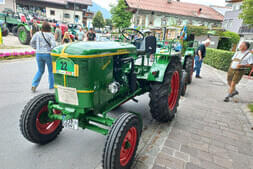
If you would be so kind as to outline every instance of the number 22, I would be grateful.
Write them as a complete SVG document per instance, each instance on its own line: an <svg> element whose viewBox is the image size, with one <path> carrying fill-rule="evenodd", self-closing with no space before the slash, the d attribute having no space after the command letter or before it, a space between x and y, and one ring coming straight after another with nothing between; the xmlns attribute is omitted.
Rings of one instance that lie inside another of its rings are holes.
<svg viewBox="0 0 253 169"><path fill-rule="evenodd" d="M60 62L61 64L61 70L63 70L67 71L67 62L62 61Z"/></svg>

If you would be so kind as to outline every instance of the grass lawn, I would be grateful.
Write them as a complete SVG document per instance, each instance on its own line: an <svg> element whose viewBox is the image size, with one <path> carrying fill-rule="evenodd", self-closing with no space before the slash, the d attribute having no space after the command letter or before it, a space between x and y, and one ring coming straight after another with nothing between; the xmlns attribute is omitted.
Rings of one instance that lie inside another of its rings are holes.
<svg viewBox="0 0 253 169"><path fill-rule="evenodd" d="M26 55L22 56L12 56L1 58L0 57L0 61L7 60L17 59L26 58L35 57L32 55Z"/></svg>
<svg viewBox="0 0 253 169"><path fill-rule="evenodd" d="M26 48L23 46L10 46L0 45L0 49L17 49Z"/></svg>
<svg viewBox="0 0 253 169"><path fill-rule="evenodd" d="M251 112L253 112L253 104L249 104L248 106Z"/></svg>

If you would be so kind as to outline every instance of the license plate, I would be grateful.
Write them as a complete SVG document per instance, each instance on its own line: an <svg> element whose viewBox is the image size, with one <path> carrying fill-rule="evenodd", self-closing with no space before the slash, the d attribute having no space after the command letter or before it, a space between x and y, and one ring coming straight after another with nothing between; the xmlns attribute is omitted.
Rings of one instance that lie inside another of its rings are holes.
<svg viewBox="0 0 253 169"><path fill-rule="evenodd" d="M60 86L57 86L58 96L58 98L59 102L68 104L73 105L78 105L78 99L77 92L76 88L72 88Z"/></svg>
<svg viewBox="0 0 253 169"><path fill-rule="evenodd" d="M63 120L63 125L64 127L76 130L78 129L78 123L79 123L77 119L71 119L69 120Z"/></svg>

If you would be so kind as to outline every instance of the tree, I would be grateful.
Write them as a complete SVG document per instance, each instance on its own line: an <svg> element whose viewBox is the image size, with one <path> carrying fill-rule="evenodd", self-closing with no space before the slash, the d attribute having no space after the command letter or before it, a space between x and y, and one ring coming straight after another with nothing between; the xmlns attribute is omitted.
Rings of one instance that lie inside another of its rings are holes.
<svg viewBox="0 0 253 169"><path fill-rule="evenodd" d="M245 24L249 24L253 26L253 18L252 20L253 16L253 0L244 0L242 6L241 5L242 9L242 13L240 14L240 18L243 19L243 20Z"/></svg>
<svg viewBox="0 0 253 169"><path fill-rule="evenodd" d="M95 28L103 28L105 26L105 22L102 14L99 10L94 17L92 23Z"/></svg>
<svg viewBox="0 0 253 169"><path fill-rule="evenodd" d="M119 0L117 5L112 7L111 11L112 17L112 22L115 27L120 29L129 27L131 25L131 21L130 23L133 14L129 11L126 9L128 8L127 5L126 5L124 0Z"/></svg>
<svg viewBox="0 0 253 169"><path fill-rule="evenodd" d="M105 21L105 25L108 26L109 26L110 30L112 29L112 20L110 19L106 19Z"/></svg>

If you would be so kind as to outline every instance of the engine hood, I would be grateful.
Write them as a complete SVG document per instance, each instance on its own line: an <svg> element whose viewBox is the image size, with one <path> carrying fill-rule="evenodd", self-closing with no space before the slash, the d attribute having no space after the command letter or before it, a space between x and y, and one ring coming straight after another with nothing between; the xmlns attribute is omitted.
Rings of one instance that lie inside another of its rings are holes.
<svg viewBox="0 0 253 169"><path fill-rule="evenodd" d="M65 45L59 46L53 49L51 54L52 56L80 58L86 58L101 57L117 55L123 54L136 53L136 47L133 45L128 43L116 42L76 42L78 43L73 43Z"/></svg>

